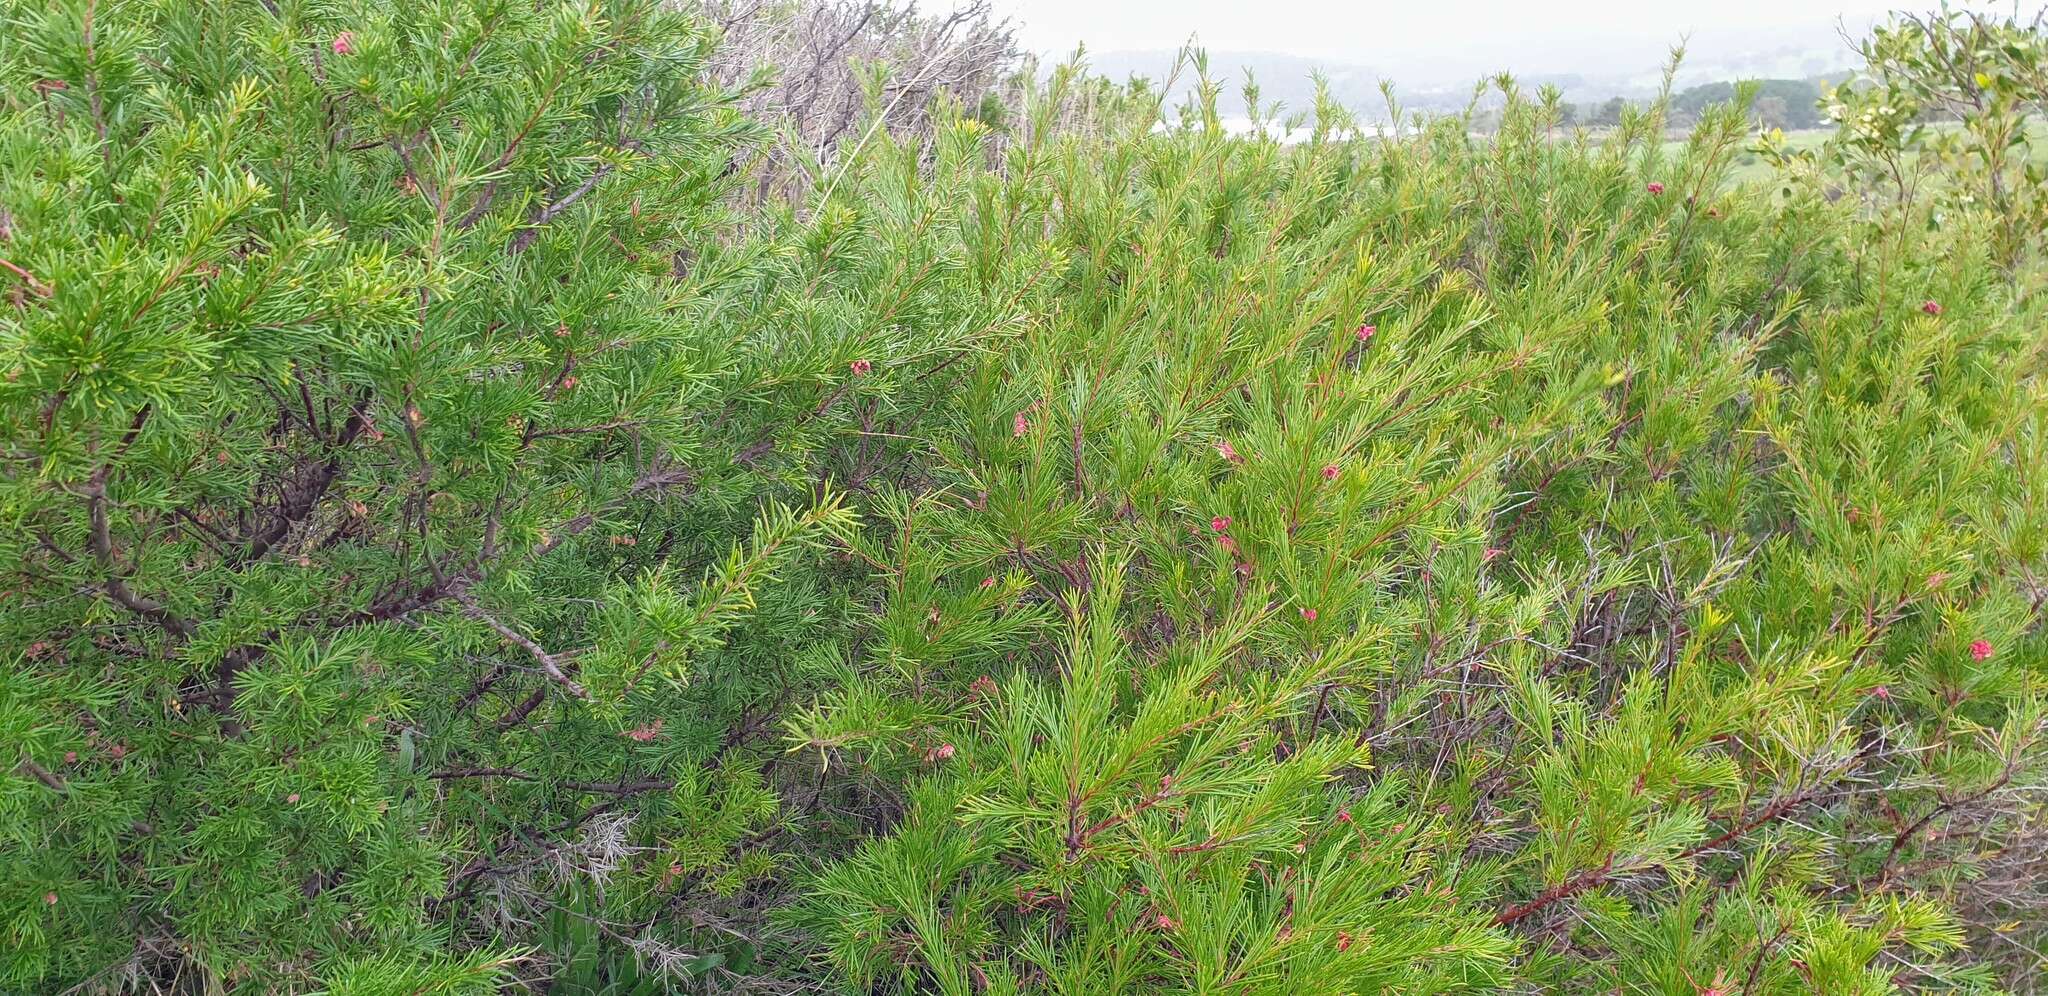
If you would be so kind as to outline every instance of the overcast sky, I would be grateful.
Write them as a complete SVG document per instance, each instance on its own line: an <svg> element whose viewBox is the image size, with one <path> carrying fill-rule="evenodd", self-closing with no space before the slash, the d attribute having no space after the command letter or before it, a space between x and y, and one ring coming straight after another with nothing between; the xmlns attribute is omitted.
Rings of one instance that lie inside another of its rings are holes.
<svg viewBox="0 0 2048 996"><path fill-rule="evenodd" d="M1418 82L1414 77L1467 76L1503 69L1526 73L1567 72L1597 61L1611 67L1656 65L1670 46L1690 34L1694 52L1712 58L1732 50L1844 48L1836 36L1836 25L1844 21L1857 33L1901 0L1616 0L1351 0L994 0L1018 24L1024 45L1043 54L1064 55L1081 41L1093 52L1176 48L1192 35L1211 50L1276 52L1371 66L1397 79ZM1933 7L1939 0L1919 0L1918 6Z"/></svg>

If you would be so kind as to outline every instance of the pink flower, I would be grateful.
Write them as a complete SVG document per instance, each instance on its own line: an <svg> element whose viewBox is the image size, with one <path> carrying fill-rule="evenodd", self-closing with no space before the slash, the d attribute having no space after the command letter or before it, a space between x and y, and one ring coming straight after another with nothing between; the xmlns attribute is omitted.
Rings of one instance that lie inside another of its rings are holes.
<svg viewBox="0 0 2048 996"><path fill-rule="evenodd" d="M1340 931L1335 946L1337 951L1341 953L1347 950L1353 944L1353 936L1347 931Z"/></svg>
<svg viewBox="0 0 2048 996"><path fill-rule="evenodd" d="M1500 548L1486 548L1482 555L1482 563L1489 563L1501 556L1506 552Z"/></svg>
<svg viewBox="0 0 2048 996"><path fill-rule="evenodd" d="M1305 621L1312 622L1316 621L1318 617L1318 613L1316 609L1308 607L1303 607L1300 611L1301 616Z"/></svg>
<svg viewBox="0 0 2048 996"><path fill-rule="evenodd" d="M1325 465L1321 472L1323 478L1327 481L1334 481L1340 476L1340 468L1335 464Z"/></svg>
<svg viewBox="0 0 2048 996"><path fill-rule="evenodd" d="M1242 463L1242 458L1234 449L1227 439L1220 439L1216 447L1218 454L1227 461L1233 463Z"/></svg>
<svg viewBox="0 0 2048 996"><path fill-rule="evenodd" d="M43 901L48 905L54 906L58 901L58 895L54 892L46 892L43 897Z"/></svg>
<svg viewBox="0 0 2048 996"><path fill-rule="evenodd" d="M295 804L299 802L301 797L297 792L288 794L286 801L289 804Z"/></svg>
<svg viewBox="0 0 2048 996"><path fill-rule="evenodd" d="M1353 823L1353 818L1348 808L1341 808L1337 815L1338 820L1347 825Z"/></svg>
<svg viewBox="0 0 2048 996"><path fill-rule="evenodd" d="M1652 195L1661 195L1664 191L1664 185L1660 182L1652 181L1646 185L1646 190Z"/></svg>
<svg viewBox="0 0 2048 996"><path fill-rule="evenodd" d="M1920 309L1925 313L1931 316L1939 316L1943 311L1943 306L1936 301L1930 299L1923 302Z"/></svg>
<svg viewBox="0 0 2048 996"><path fill-rule="evenodd" d="M1155 914L1155 923L1158 928L1162 930L1172 930L1176 928L1176 922L1164 913Z"/></svg>
<svg viewBox="0 0 2048 996"><path fill-rule="evenodd" d="M941 759L948 759L954 756L955 752L955 748L951 743L939 745L936 752L937 757Z"/></svg>
<svg viewBox="0 0 2048 996"><path fill-rule="evenodd" d="M1878 685L1872 691L1872 695L1881 701L1889 701L1891 697L1888 686L1882 685Z"/></svg>
<svg viewBox="0 0 2048 996"><path fill-rule="evenodd" d="M77 751L67 751L64 755L64 762L68 764L77 762Z"/></svg>
<svg viewBox="0 0 2048 996"><path fill-rule="evenodd" d="M124 757L128 749L124 744L116 743L108 748L108 753L110 757L116 760L120 760Z"/></svg>
<svg viewBox="0 0 2048 996"><path fill-rule="evenodd" d="M1030 425L1025 412L1020 412L1013 418L1013 438L1021 438L1029 431Z"/></svg>
<svg viewBox="0 0 2048 996"><path fill-rule="evenodd" d="M992 577L986 577L980 584L980 588L985 589L993 587L996 583L996 578Z"/></svg>
<svg viewBox="0 0 2048 996"><path fill-rule="evenodd" d="M330 47L334 55L346 56L354 54L354 36L352 31L343 31L332 39Z"/></svg>
<svg viewBox="0 0 2048 996"><path fill-rule="evenodd" d="M1213 531L1221 533L1229 529L1232 524L1232 519L1228 516L1217 516L1210 519L1210 524Z"/></svg>
<svg viewBox="0 0 2048 996"><path fill-rule="evenodd" d="M866 359L856 359L850 363L850 368L853 374L859 376L863 376L869 373L872 369L872 365L870 361Z"/></svg>
<svg viewBox="0 0 2048 996"><path fill-rule="evenodd" d="M1979 639L1972 642L1969 649L1973 660L1981 662L1992 657L1995 650L1989 640Z"/></svg>
<svg viewBox="0 0 2048 996"><path fill-rule="evenodd" d="M1360 342L1369 342L1372 337L1376 334L1376 326L1369 324L1360 324L1356 330L1355 335L1356 339Z"/></svg>
<svg viewBox="0 0 2048 996"><path fill-rule="evenodd" d="M665 719L658 718L650 724L627 731L623 734L630 739L640 742L648 742L656 738L662 731L665 725Z"/></svg>

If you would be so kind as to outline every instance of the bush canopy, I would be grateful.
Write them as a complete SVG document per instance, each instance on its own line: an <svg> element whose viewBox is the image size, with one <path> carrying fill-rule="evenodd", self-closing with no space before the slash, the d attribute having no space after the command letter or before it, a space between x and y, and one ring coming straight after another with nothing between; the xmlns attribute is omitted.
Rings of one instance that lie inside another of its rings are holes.
<svg viewBox="0 0 2048 996"><path fill-rule="evenodd" d="M1802 154L1763 138L1772 180L1728 182L1751 136L1748 85L1667 146L1659 101L1597 138L1560 126L1561 101L1500 79L1501 128L1480 140L1455 116L1385 136L1327 100L1278 133L1229 134L1208 98L1163 108L1158 84L1024 72L1002 114L937 98L915 127L890 128L887 67L869 73L871 125L808 160L712 73L716 26L657 0L0 0L0 850L0 991L478 993L489 992L1400 993L1517 990L1742 994L2027 990L2048 963L2042 621L2048 494L2041 248L2027 126L2047 90L2038 28L1950 14L1881 30L1863 82L1830 95L1840 134ZM751 170L768 146L799 192L762 201ZM1954 125L1913 125L1925 106L1963 107L1982 99ZM1975 76L1937 72L1957 50L1978 55Z"/></svg>

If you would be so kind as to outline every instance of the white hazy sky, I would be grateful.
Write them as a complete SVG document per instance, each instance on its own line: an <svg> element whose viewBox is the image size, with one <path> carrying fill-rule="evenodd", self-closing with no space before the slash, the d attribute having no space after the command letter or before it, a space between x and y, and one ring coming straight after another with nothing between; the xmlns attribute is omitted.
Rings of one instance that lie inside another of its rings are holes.
<svg viewBox="0 0 2048 996"><path fill-rule="evenodd" d="M1690 0L1419 0L1415 2L1316 0L995 0L1000 10L1017 21L1024 45L1043 54L1064 55L1081 41L1093 52L1176 48L1192 35L1210 49L1273 52L1372 66L1398 78L1418 75L1464 76L1501 69L1526 73L1570 71L1595 58L1603 63L1654 66L1672 44L1689 35L1697 49L1813 47L1835 44L1834 27L1843 20L1858 34L1877 16L1900 6L1933 7L1939 0ZM927 0L928 9L946 6Z"/></svg>

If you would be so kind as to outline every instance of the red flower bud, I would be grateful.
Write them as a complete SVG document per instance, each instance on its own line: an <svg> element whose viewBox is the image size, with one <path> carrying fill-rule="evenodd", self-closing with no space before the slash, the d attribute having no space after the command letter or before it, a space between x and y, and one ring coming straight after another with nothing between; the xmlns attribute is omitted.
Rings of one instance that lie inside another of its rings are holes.
<svg viewBox="0 0 2048 996"><path fill-rule="evenodd" d="M872 365L870 361L866 359L857 359L851 362L850 367L853 374L858 375L866 375L871 371Z"/></svg>
<svg viewBox="0 0 2048 996"><path fill-rule="evenodd" d="M1228 516L1216 516L1211 519L1210 524L1213 531L1220 533L1225 531L1232 525L1232 519Z"/></svg>
<svg viewBox="0 0 2048 996"><path fill-rule="evenodd" d="M1931 316L1939 316L1943 311L1942 305L1931 299L1923 302L1920 309L1925 313Z"/></svg>
<svg viewBox="0 0 2048 996"><path fill-rule="evenodd" d="M1661 195L1664 191L1664 185L1660 182L1652 181L1646 185L1646 191L1652 195Z"/></svg>
<svg viewBox="0 0 2048 996"><path fill-rule="evenodd" d="M352 31L343 31L334 37L329 45L334 55L346 56L354 54L354 36Z"/></svg>
<svg viewBox="0 0 2048 996"><path fill-rule="evenodd" d="M1974 661L1983 661L1992 657L1995 650L1989 641L1982 639L1977 639L1970 644L1970 653Z"/></svg>

